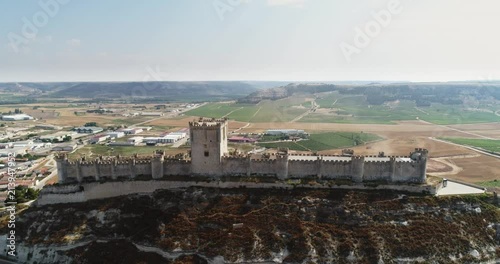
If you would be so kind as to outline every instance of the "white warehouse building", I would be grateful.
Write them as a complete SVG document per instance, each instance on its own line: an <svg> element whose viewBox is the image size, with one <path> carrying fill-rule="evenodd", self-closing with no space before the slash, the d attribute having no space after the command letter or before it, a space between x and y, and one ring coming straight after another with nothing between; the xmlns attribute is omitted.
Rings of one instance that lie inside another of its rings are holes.
<svg viewBox="0 0 500 264"><path fill-rule="evenodd" d="M111 138L120 138L125 136L125 132L120 131L117 131L113 132L108 132L107 135Z"/></svg>
<svg viewBox="0 0 500 264"><path fill-rule="evenodd" d="M2 116L2 120L5 121L16 121L29 120L33 120L34 118L28 115L24 114L16 114L14 115L6 115Z"/></svg>
<svg viewBox="0 0 500 264"><path fill-rule="evenodd" d="M304 130L290 129L270 129L265 132L265 134L270 135L283 135L281 134L290 135L301 135L306 134Z"/></svg>

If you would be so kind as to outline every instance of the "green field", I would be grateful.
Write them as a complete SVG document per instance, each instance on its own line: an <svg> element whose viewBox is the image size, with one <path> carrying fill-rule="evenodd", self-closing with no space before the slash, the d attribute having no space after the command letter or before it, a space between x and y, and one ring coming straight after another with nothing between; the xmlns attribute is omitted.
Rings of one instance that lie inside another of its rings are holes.
<svg viewBox="0 0 500 264"><path fill-rule="evenodd" d="M331 149L350 147L381 139L377 135L364 133L338 132L330 132L324 133L311 134L308 140L304 140L293 142L288 141L286 142L264 143L258 143L258 145L263 147L270 148L286 147L292 150L300 150L304 151L308 150L313 151L319 151Z"/></svg>
<svg viewBox="0 0 500 264"><path fill-rule="evenodd" d="M479 139L459 138L442 138L440 139L445 140L454 143L482 149L493 152L500 153L500 140Z"/></svg>
<svg viewBox="0 0 500 264"><path fill-rule="evenodd" d="M429 122L442 125L496 122L500 122L500 117L494 114L496 107L490 106L481 107L479 110L471 110L475 107L480 108L479 104L473 107L458 105L453 105L433 104L428 107L417 107L414 101L401 101L389 103L382 105L369 105L364 96L342 95L336 92L319 95L316 101L322 108L331 109L330 114L320 113L313 113L300 120L300 122L317 122L340 123L393 124L395 121L420 119Z"/></svg>
<svg viewBox="0 0 500 264"><path fill-rule="evenodd" d="M476 183L479 185L485 187L499 187L500 189L500 180L492 180L494 181L482 182Z"/></svg>
<svg viewBox="0 0 500 264"><path fill-rule="evenodd" d="M368 105L365 96L355 95L343 95L336 92L316 94L316 101L320 109L301 118L298 122L311 123L394 124L398 121L411 120L421 120L441 125L500 122L500 117L494 113L500 106L492 105L483 106L477 103L473 106L433 104L428 107L417 107L414 101L401 100L380 105ZM274 101L265 100L256 105L232 103L210 103L199 108L187 112L186 115L195 116L216 117L214 118L227 117L233 120L247 122L288 122L308 111L312 105L305 95L295 95L291 97Z"/></svg>
<svg viewBox="0 0 500 264"><path fill-rule="evenodd" d="M245 122L287 122L306 112L310 106L310 102L306 102L305 97L298 96L274 101L263 101L256 105L232 103L210 103L196 109L184 113L189 116L198 116L218 118L226 117L233 120Z"/></svg>

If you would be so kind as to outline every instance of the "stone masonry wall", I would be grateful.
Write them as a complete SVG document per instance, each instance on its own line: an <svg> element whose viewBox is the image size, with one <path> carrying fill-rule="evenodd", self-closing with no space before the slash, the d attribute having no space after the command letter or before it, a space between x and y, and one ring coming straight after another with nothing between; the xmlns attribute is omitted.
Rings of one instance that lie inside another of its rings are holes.
<svg viewBox="0 0 500 264"><path fill-rule="evenodd" d="M301 160L289 160L286 156L273 159L251 159L247 157L223 157L219 166L219 175L207 175L207 177L226 176L245 176L249 175L260 176L275 176L281 179L288 178L294 178L315 177L329 179L350 179L356 182L369 181L405 182L413 183L425 182L425 161L412 161L396 162L392 157L390 161L365 161L356 157L356 162L350 161L332 161L324 160L318 156L316 160L305 159ZM91 162L78 162L58 161L65 172L65 182L74 182L94 180L119 179L133 179L140 175L153 175L155 179L170 176L181 175L190 176L192 171L192 163L188 160L166 160L156 157L151 160Z"/></svg>

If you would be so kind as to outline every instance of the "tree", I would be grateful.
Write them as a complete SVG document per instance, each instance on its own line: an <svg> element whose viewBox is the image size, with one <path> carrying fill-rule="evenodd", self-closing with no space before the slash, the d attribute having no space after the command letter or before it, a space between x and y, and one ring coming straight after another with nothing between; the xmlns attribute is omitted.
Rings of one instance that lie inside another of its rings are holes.
<svg viewBox="0 0 500 264"><path fill-rule="evenodd" d="M8 195L5 201L6 203L9 202L25 203L25 202L36 199L37 198L39 194L39 190L34 190L34 189L19 185L19 186L15 187L15 191L14 195Z"/></svg>
<svg viewBox="0 0 500 264"><path fill-rule="evenodd" d="M88 127L97 127L98 126L96 122L88 122L83 126Z"/></svg>

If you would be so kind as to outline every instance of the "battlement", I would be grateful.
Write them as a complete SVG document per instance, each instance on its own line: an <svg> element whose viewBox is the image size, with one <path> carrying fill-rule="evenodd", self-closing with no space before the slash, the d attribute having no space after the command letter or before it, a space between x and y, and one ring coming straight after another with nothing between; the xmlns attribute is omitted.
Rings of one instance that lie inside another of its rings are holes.
<svg viewBox="0 0 500 264"><path fill-rule="evenodd" d="M415 148L415 152L419 152L423 153L428 154L428 150L423 148Z"/></svg>
<svg viewBox="0 0 500 264"><path fill-rule="evenodd" d="M222 159L225 160L231 160L236 161L240 160L242 161L247 160L251 157L249 156L223 156Z"/></svg>
<svg viewBox="0 0 500 264"><path fill-rule="evenodd" d="M200 118L189 123L190 130L191 150L190 154L166 155L165 151L155 150L150 156L140 157L136 154L130 157L123 157L103 158L101 155L98 159L88 160L84 157L78 160L68 160L67 154L56 154L56 159L59 175L59 182L64 183L75 181L81 182L94 179L101 181L109 179L134 179L138 176L154 179L160 179L171 176L203 176L209 178L215 178L223 176L254 175L258 176L275 177L279 179L313 177L332 179L350 179L356 183L381 180L390 182L421 183L425 182L428 151L422 148L416 148L407 156L385 156L384 152L380 152L376 155L354 155L353 149L344 149L340 155L295 154L287 148L278 148L276 152L262 154L258 159L254 156L234 154L230 156L227 147L227 139L228 121L225 117L221 119L209 118Z"/></svg>
<svg viewBox="0 0 500 264"><path fill-rule="evenodd" d="M189 125L190 129L200 130L204 130L217 129L223 126L227 125L228 120L227 119L227 118L220 119L210 118L200 118L200 119L189 122Z"/></svg>

